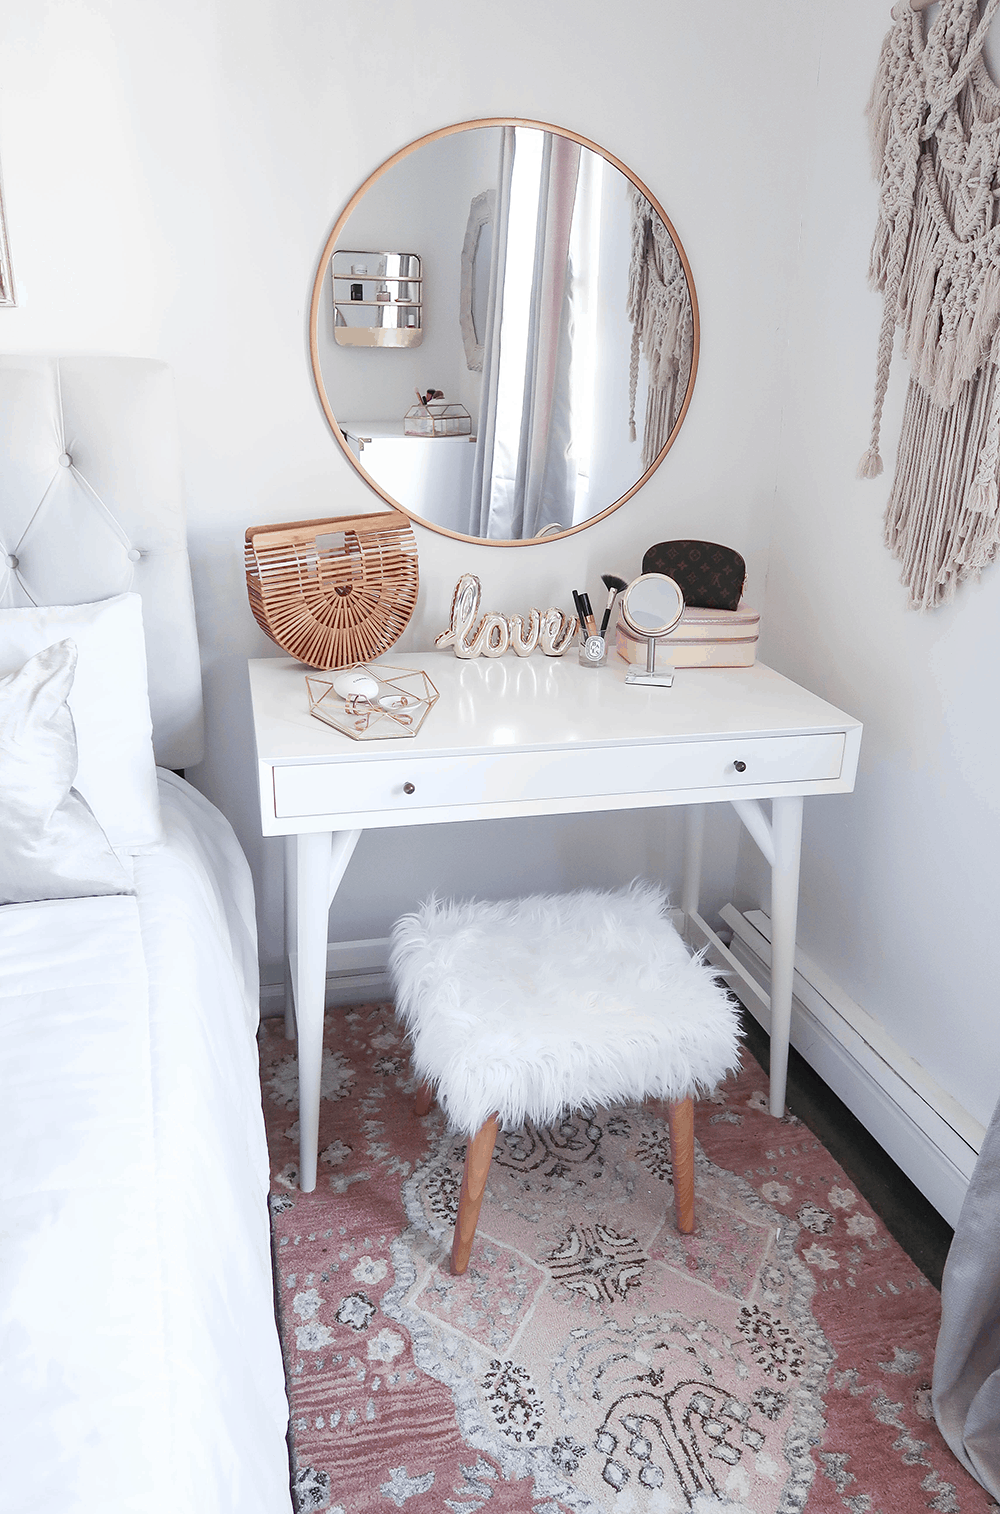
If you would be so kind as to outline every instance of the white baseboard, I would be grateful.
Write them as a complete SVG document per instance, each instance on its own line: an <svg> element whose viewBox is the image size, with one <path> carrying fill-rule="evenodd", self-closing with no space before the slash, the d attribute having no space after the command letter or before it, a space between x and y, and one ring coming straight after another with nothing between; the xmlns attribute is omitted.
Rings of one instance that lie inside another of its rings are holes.
<svg viewBox="0 0 1000 1514"><path fill-rule="evenodd" d="M797 948L790 1042L848 1107L951 1226L955 1226L985 1129L815 963ZM729 904L720 913L734 935L729 951L769 992L770 984L770 920L761 910L742 914ZM746 1005L765 1030L769 1030L769 1013L761 1002Z"/></svg>
<svg viewBox="0 0 1000 1514"><path fill-rule="evenodd" d="M392 995L387 970L389 938L373 938L366 940L328 944L326 1002L328 1006L347 1005L385 1000ZM262 981L260 991L261 1016L266 1017L283 1015L285 1003L284 982L269 975L267 981Z"/></svg>
<svg viewBox="0 0 1000 1514"><path fill-rule="evenodd" d="M327 1005L347 1005L389 999L392 991L387 969L390 938L373 938L357 941L327 944ZM277 965L272 963L271 971L262 980L260 988L261 1016L268 1017L283 1015L285 1003L284 982L276 977ZM683 913L678 909L672 909L667 913L678 930L683 923Z"/></svg>

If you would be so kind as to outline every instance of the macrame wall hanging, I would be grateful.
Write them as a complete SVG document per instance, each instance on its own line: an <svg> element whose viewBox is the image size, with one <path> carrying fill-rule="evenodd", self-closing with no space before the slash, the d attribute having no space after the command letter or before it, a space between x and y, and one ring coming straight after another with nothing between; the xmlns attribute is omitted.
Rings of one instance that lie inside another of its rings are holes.
<svg viewBox="0 0 1000 1514"><path fill-rule="evenodd" d="M958 584L992 562L1000 549L997 476L1000 463L1000 216L1000 91L990 78L981 59L983 42L1000 0L944 0L925 40L923 18L904 0L892 9L893 24L883 44L869 108L874 170L879 186L879 217L871 256L870 277L884 298L871 443L858 470L864 478L882 473L878 434L897 325L911 370L893 484L885 516L885 543L900 562L912 607L923 610L950 600Z"/></svg>
<svg viewBox="0 0 1000 1514"><path fill-rule="evenodd" d="M630 440L636 441L635 410L638 380L640 346L647 360L649 379L642 457L644 471L652 466L671 433L690 380L694 338L692 302L684 267L666 225L640 190L632 188L631 247L627 309L633 327L630 370Z"/></svg>

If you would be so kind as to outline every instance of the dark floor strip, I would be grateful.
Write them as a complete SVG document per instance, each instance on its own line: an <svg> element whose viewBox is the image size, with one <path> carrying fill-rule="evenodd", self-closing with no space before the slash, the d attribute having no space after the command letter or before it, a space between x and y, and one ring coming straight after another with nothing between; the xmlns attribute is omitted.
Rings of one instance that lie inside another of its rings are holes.
<svg viewBox="0 0 1000 1514"><path fill-rule="evenodd" d="M891 1234L933 1285L940 1290L942 1272L954 1231L852 1113L793 1048L789 1056L786 1107L807 1125L834 1157L885 1224ZM743 1010L743 1032L748 1049L766 1073L769 1069L769 1037L749 1012Z"/></svg>

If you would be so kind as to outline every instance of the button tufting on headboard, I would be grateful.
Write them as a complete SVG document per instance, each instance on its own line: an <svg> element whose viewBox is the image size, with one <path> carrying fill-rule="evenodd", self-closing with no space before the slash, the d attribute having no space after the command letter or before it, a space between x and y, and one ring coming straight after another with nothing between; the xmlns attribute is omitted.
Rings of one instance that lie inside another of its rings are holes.
<svg viewBox="0 0 1000 1514"><path fill-rule="evenodd" d="M129 357L0 357L0 548L10 571L0 577L0 606L85 603L133 589L142 596L155 750L159 764L178 769L199 762L203 745L200 668L186 539L175 404L170 371L161 363Z"/></svg>

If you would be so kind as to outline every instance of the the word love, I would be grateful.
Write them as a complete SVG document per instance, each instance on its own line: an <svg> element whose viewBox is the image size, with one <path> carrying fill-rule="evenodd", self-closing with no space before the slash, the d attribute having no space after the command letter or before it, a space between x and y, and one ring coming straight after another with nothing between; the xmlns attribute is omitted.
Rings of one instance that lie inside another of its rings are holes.
<svg viewBox="0 0 1000 1514"><path fill-rule="evenodd" d="M458 582L453 596L450 627L436 638L435 646L441 650L452 646L458 658L499 657L511 648L518 656L527 657L538 645L546 656L561 657L573 643L579 622L554 606L542 612L532 607L526 618L518 614L507 616L498 612L489 612L480 617L481 585L477 576L463 573Z"/></svg>

